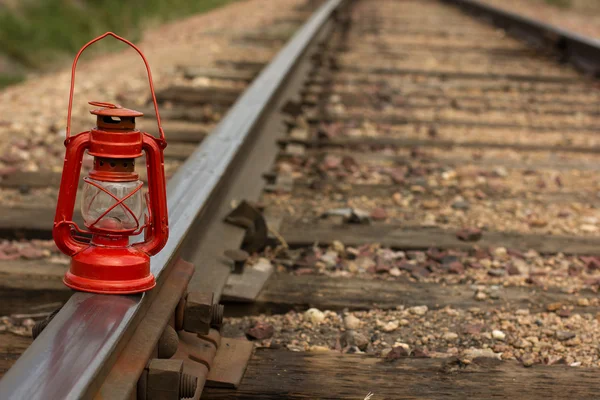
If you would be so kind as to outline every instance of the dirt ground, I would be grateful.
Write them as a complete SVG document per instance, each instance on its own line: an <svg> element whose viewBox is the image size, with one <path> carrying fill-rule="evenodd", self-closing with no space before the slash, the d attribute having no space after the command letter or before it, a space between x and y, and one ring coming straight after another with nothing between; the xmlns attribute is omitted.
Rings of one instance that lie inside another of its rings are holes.
<svg viewBox="0 0 600 400"><path fill-rule="evenodd" d="M250 53L261 59L271 57L269 49L245 48L230 42L237 35L259 31L275 20L292 15L295 6L303 4L303 0L282 0L275 2L260 0L248 0L236 2L209 12L173 22L147 32L139 46L146 56L151 67L156 88L167 86L172 78L175 66L183 64L210 66L216 58L234 59ZM28 80L21 84L0 91L0 171L16 166L19 170L36 171L44 168L61 169L64 149L62 145L65 131L70 79L70 66L64 70ZM139 56L129 48L119 52L92 57L83 55L78 68L73 113L73 133L89 129L95 121L89 113L88 101L116 102L120 95L138 95L145 100L149 92L144 68Z"/></svg>

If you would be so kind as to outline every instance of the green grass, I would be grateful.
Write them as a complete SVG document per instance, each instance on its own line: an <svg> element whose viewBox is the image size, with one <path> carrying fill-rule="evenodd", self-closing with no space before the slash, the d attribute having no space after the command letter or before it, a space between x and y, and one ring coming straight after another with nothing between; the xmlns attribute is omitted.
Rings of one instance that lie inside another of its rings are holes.
<svg viewBox="0 0 600 400"><path fill-rule="evenodd" d="M9 74L4 74L0 73L0 88L15 84L21 82L25 79L25 75Z"/></svg>
<svg viewBox="0 0 600 400"><path fill-rule="evenodd" d="M161 23L192 14L203 12L235 0L23 0L15 7L0 8L0 52L27 69L34 70L43 70L73 56L81 46L91 39L107 31L112 31L133 41L139 40L143 31L155 27ZM111 40L98 43L96 50L105 51L116 48L118 42ZM5 82L14 82L14 78L0 77L0 87Z"/></svg>
<svg viewBox="0 0 600 400"><path fill-rule="evenodd" d="M571 5L571 0L545 0L545 1L547 4L561 8L570 8L572 4Z"/></svg>

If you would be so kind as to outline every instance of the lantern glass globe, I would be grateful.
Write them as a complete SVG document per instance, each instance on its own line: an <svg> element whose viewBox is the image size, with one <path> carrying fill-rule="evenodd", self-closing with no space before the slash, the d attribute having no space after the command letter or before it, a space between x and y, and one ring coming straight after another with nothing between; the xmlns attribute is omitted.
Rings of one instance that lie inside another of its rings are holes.
<svg viewBox="0 0 600 400"><path fill-rule="evenodd" d="M144 210L142 190L138 190L123 202L112 209L97 222L96 221L112 206L119 201L107 193L91 184L86 182L83 192L83 198L81 204L81 210L86 226L109 231L113 230L115 231L136 229L144 223L140 219ZM90 179L88 180L100 186L113 195L118 199L122 199L134 192L141 183L139 180L123 182L110 182ZM127 208L123 206L125 204Z"/></svg>

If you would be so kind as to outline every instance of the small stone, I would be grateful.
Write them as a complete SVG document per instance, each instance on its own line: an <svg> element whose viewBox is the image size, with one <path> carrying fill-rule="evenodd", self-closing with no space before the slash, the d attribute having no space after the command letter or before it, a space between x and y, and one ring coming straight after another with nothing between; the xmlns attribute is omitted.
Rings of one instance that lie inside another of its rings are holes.
<svg viewBox="0 0 600 400"><path fill-rule="evenodd" d="M430 199L432 200L423 200L421 206L422 204L423 209L430 210L438 208L440 206L440 202L439 201L435 199Z"/></svg>
<svg viewBox="0 0 600 400"><path fill-rule="evenodd" d="M376 265L375 261L370 257L361 256L356 259L355 262L359 269L365 271L372 267L374 268Z"/></svg>
<svg viewBox="0 0 600 400"><path fill-rule="evenodd" d="M452 208L457 210L461 210L465 211L469 209L470 208L470 204L468 202L464 201L456 201L452 204Z"/></svg>
<svg viewBox="0 0 600 400"><path fill-rule="evenodd" d="M479 301L483 301L483 300L487 299L487 294L484 292L480 291L476 293L475 298L475 299Z"/></svg>
<svg viewBox="0 0 600 400"><path fill-rule="evenodd" d="M426 261L427 257L425 253L421 251L410 251L405 253L408 259L417 261L418 263L422 263Z"/></svg>
<svg viewBox="0 0 600 400"><path fill-rule="evenodd" d="M473 335L481 333L481 332L483 328L483 324L466 324L462 329L463 334Z"/></svg>
<svg viewBox="0 0 600 400"><path fill-rule="evenodd" d="M465 268L461 262L456 261L451 263L448 266L448 272L452 274L460 274L464 273Z"/></svg>
<svg viewBox="0 0 600 400"><path fill-rule="evenodd" d="M385 358L390 352L391 352L392 348L383 348L385 349L381 350L381 356Z"/></svg>
<svg viewBox="0 0 600 400"><path fill-rule="evenodd" d="M565 340L565 345L571 347L577 346L581 345L581 340L580 338L576 336L576 337L570 339L566 341Z"/></svg>
<svg viewBox="0 0 600 400"><path fill-rule="evenodd" d="M324 262L327 267L330 268L334 267L337 265L338 257L338 253L335 251L328 251L322 255L320 259L320 261Z"/></svg>
<svg viewBox="0 0 600 400"><path fill-rule="evenodd" d="M260 340L268 339L272 337L274 333L274 329L273 325L267 323L261 322L257 322L254 326L245 331L246 335L253 339Z"/></svg>
<svg viewBox="0 0 600 400"><path fill-rule="evenodd" d="M409 351L408 353L407 349L402 346L396 346L391 349L385 356L386 360L393 360L401 358L404 358L409 356Z"/></svg>
<svg viewBox="0 0 600 400"><path fill-rule="evenodd" d="M500 288L496 287L491 287L489 291L488 295L490 299L498 299L501 297L501 293Z"/></svg>
<svg viewBox="0 0 600 400"><path fill-rule="evenodd" d="M358 329L361 325L361 320L353 315L349 314L344 317L344 325L346 329L353 330Z"/></svg>
<svg viewBox="0 0 600 400"><path fill-rule="evenodd" d="M419 348L414 348L410 355L411 357L416 358L430 358L429 354L424 350Z"/></svg>
<svg viewBox="0 0 600 400"><path fill-rule="evenodd" d="M538 228L547 226L548 223L549 222L544 219L538 217L534 217L530 219L528 223L530 227L538 227Z"/></svg>
<svg viewBox="0 0 600 400"><path fill-rule="evenodd" d="M410 353L410 347L407 343L397 342L394 344L394 348L395 347L399 346L402 347Z"/></svg>
<svg viewBox="0 0 600 400"><path fill-rule="evenodd" d="M334 169L340 166L342 162L342 158L337 155L327 154L323 162L323 167L326 169Z"/></svg>
<svg viewBox="0 0 600 400"><path fill-rule="evenodd" d="M596 270L600 270L600 261L598 258L594 257L587 257L583 256L579 259L585 263L587 269L592 271Z"/></svg>
<svg viewBox="0 0 600 400"><path fill-rule="evenodd" d="M313 345L308 348L309 353L310 352L316 352L320 353L327 352L331 351L329 347L325 346L315 345Z"/></svg>
<svg viewBox="0 0 600 400"><path fill-rule="evenodd" d="M422 316L426 314L428 310L428 307L425 305L421 306L415 306L408 309L409 312L415 315Z"/></svg>
<svg viewBox="0 0 600 400"><path fill-rule="evenodd" d="M475 228L466 228L461 230L456 233L456 237L460 240L468 242L472 242L480 240L482 237L482 233L481 229Z"/></svg>
<svg viewBox="0 0 600 400"><path fill-rule="evenodd" d="M396 320L389 322L382 327L382 330L385 332L392 332L396 330L399 326L399 322Z"/></svg>
<svg viewBox="0 0 600 400"><path fill-rule="evenodd" d="M380 207L377 207L371 211L370 217L374 220L384 220L388 217L387 213L385 209Z"/></svg>
<svg viewBox="0 0 600 400"><path fill-rule="evenodd" d="M421 267L417 267L415 266L411 271L411 276L416 279L419 280L422 278L427 277L430 275L430 271L426 268Z"/></svg>
<svg viewBox="0 0 600 400"><path fill-rule="evenodd" d="M562 318L566 318L570 317L571 314L571 310L566 308L562 308L556 312L556 316L557 315Z"/></svg>
<svg viewBox="0 0 600 400"><path fill-rule="evenodd" d="M344 244L340 241L338 240L334 240L332 243L332 247L334 251L335 251L339 254L343 254L345 252L345 248Z"/></svg>
<svg viewBox="0 0 600 400"><path fill-rule="evenodd" d="M488 271L488 275L495 277L501 277L505 275L506 274L506 270L502 268L494 268L489 270Z"/></svg>
<svg viewBox="0 0 600 400"><path fill-rule="evenodd" d="M582 232L591 233L593 233L598 232L599 228L597 226L589 224L584 224L579 227Z"/></svg>
<svg viewBox="0 0 600 400"><path fill-rule="evenodd" d="M572 264L568 266L568 275L571 276L580 276L583 271L583 267L573 264Z"/></svg>
<svg viewBox="0 0 600 400"><path fill-rule="evenodd" d="M397 277L401 275L401 272L399 268L398 267L394 267L390 269L389 272L390 275L393 276Z"/></svg>
<svg viewBox="0 0 600 400"><path fill-rule="evenodd" d="M511 263L507 265L506 270L508 274L508 275L513 276L520 275L521 273L521 271L515 264Z"/></svg>
<svg viewBox="0 0 600 400"><path fill-rule="evenodd" d="M45 255L44 251L41 249L35 248L31 245L27 245L20 249L19 250L19 254L23 257L30 260L43 258Z"/></svg>
<svg viewBox="0 0 600 400"><path fill-rule="evenodd" d="M554 302L556 303L551 303L546 306L546 310L552 312L559 310L562 306L562 303L558 302Z"/></svg>
<svg viewBox="0 0 600 400"><path fill-rule="evenodd" d="M506 337L506 335L503 331L499 330L494 330L493 329L492 334L493 339L497 340L504 341Z"/></svg>
<svg viewBox="0 0 600 400"><path fill-rule="evenodd" d="M524 367L531 367L534 363L535 361L533 355L529 354L525 354L521 359L521 361Z"/></svg>
<svg viewBox="0 0 600 400"><path fill-rule="evenodd" d="M22 326L29 328L33 328L33 327L36 323L34 320L30 318L25 318L21 323Z"/></svg>
<svg viewBox="0 0 600 400"><path fill-rule="evenodd" d="M311 308L305 312L304 315L304 320L308 322L310 322L314 325L317 325L321 323L325 318L325 314L321 311L315 308Z"/></svg>
<svg viewBox="0 0 600 400"><path fill-rule="evenodd" d="M590 305L589 299L585 298L579 298L577 301L578 306L582 307L586 307Z"/></svg>
<svg viewBox="0 0 600 400"><path fill-rule="evenodd" d="M421 224L422 226L427 227L431 227L436 226L436 217L434 214L430 213L426 213L422 223Z"/></svg>
<svg viewBox="0 0 600 400"><path fill-rule="evenodd" d="M447 170L449 171L444 171L442 174L442 179L445 180L451 180L457 178L458 175L456 171L454 170Z"/></svg>
<svg viewBox="0 0 600 400"><path fill-rule="evenodd" d="M561 341L565 341L573 338L577 335L575 333L567 331L557 331L555 334L557 340Z"/></svg>
<svg viewBox="0 0 600 400"><path fill-rule="evenodd" d="M506 248L502 247L497 247L499 248L495 248L493 252L493 255L498 258L503 258L507 256L508 252Z"/></svg>
<svg viewBox="0 0 600 400"><path fill-rule="evenodd" d="M513 342L513 347L514 347L518 349L523 349L531 346L533 344L528 341L523 339L518 339L514 344Z"/></svg>
<svg viewBox="0 0 600 400"><path fill-rule="evenodd" d="M356 273L359 272L359 268L356 262L352 261L347 261L345 262L346 268L347 270L352 273Z"/></svg>
<svg viewBox="0 0 600 400"><path fill-rule="evenodd" d="M508 174L507 169L504 167L501 166L494 168L494 174L499 177L506 177Z"/></svg>
<svg viewBox="0 0 600 400"><path fill-rule="evenodd" d="M375 267L375 272L378 273L388 273L391 268L391 264L390 266L389 261L386 261L379 257Z"/></svg>
<svg viewBox="0 0 600 400"><path fill-rule="evenodd" d="M454 341L458 339L458 334L457 334L454 332L445 332L442 338L447 341Z"/></svg>
<svg viewBox="0 0 600 400"><path fill-rule="evenodd" d="M394 184L403 185L406 181L406 175L404 171L397 169L393 169L389 174L389 175L392 180Z"/></svg>
<svg viewBox="0 0 600 400"><path fill-rule="evenodd" d="M471 359L473 359L481 357L487 358L500 359L500 354L495 353L492 349L488 348L484 349L477 349L471 348L464 351L465 356Z"/></svg>
<svg viewBox="0 0 600 400"><path fill-rule="evenodd" d="M369 339L364 335L358 332L352 330L348 330L341 335L340 340L340 345L344 348L351 346L355 346L361 350L361 351L365 351L370 343Z"/></svg>

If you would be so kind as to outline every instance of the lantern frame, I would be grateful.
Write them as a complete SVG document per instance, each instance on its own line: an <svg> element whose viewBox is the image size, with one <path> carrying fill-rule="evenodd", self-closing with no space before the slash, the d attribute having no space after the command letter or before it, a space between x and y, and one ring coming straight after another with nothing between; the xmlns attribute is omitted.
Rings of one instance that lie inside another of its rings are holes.
<svg viewBox="0 0 600 400"><path fill-rule="evenodd" d="M131 42L111 32L107 32L84 45L73 60L65 142L66 152L53 230L53 238L59 250L71 257L71 266L63 281L68 287L83 291L108 294L128 294L146 291L157 285L150 271L150 256L157 254L166 244L168 237L168 213L166 199L166 181L164 173L164 156L163 151L167 144L161 122L150 67L143 53ZM79 57L88 46L110 35L135 49L145 64L159 132L159 138L135 129L135 118L144 114L106 102L88 102L92 105L101 108L90 111L98 117L97 126L90 130L71 136L71 120L76 68ZM73 220L73 216L83 160L86 151L97 159L134 159L146 154L146 165L148 177L148 191L145 196L147 211L143 225L124 201L141 190L143 183L122 198L115 195L101 185L90 181L121 182L138 180L136 172L118 173L94 169L84 181L112 197L115 203L111 205L91 224L86 224L87 230L81 229ZM136 228L118 229L99 228L95 225L112 210L121 206L135 218ZM115 128L99 123L104 118L121 118ZM144 241L130 245L129 237L144 232ZM91 235L91 239L86 239L85 234Z"/></svg>

